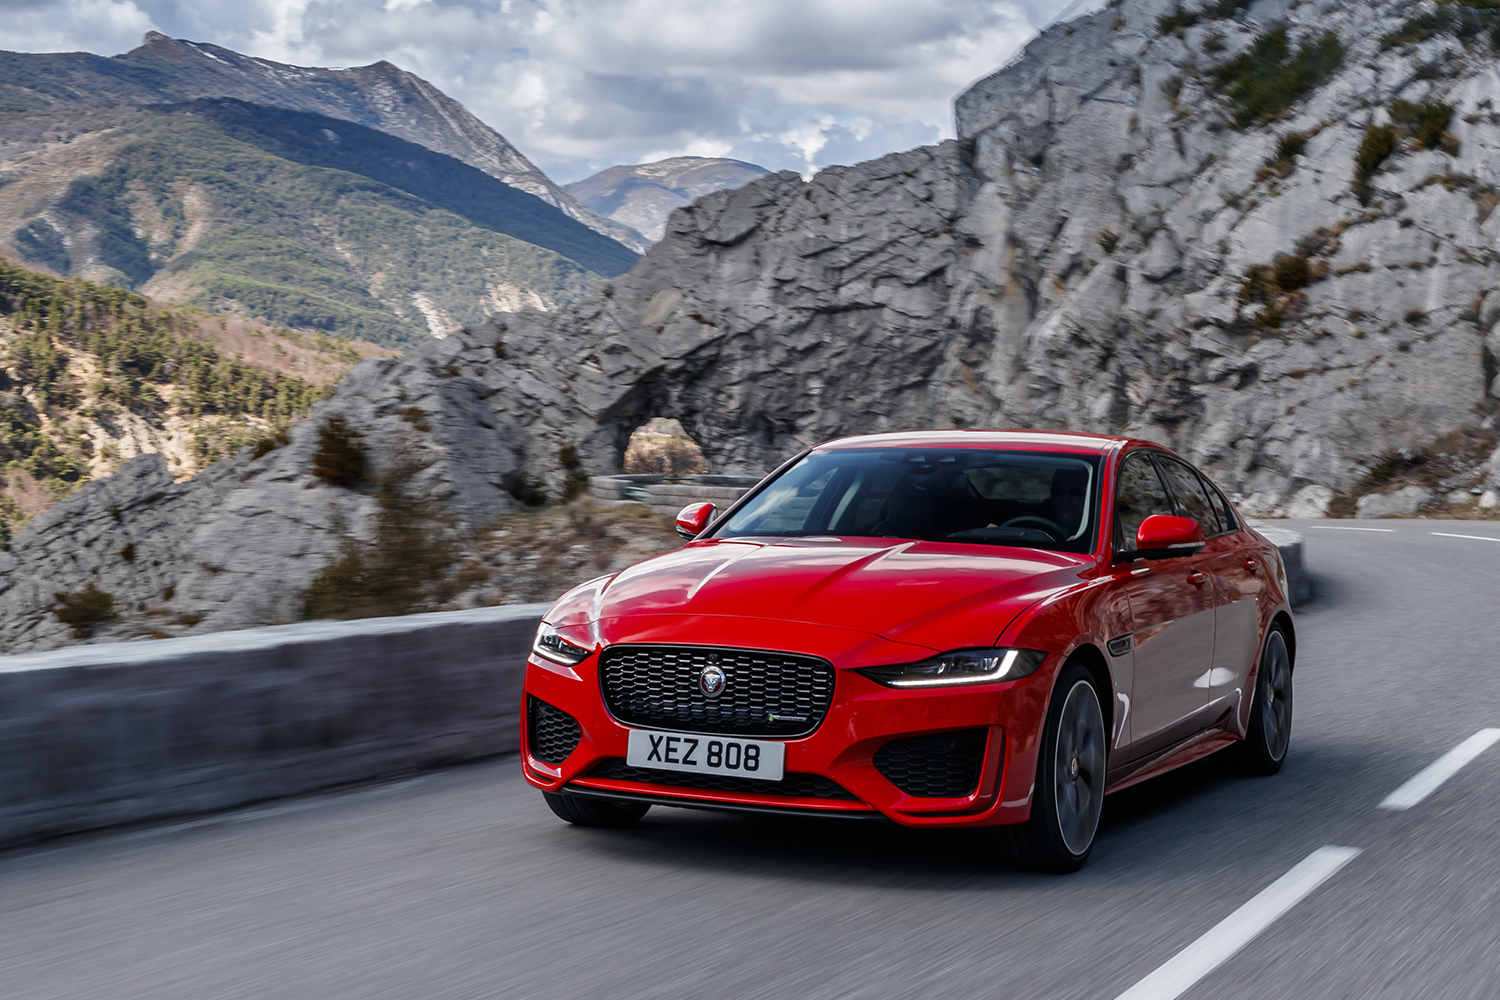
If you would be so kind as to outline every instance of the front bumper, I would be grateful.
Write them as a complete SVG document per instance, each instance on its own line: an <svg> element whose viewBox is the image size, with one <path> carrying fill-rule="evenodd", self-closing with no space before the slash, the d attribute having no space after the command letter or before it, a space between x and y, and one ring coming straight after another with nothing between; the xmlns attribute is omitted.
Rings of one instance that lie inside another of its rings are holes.
<svg viewBox="0 0 1500 1000"><path fill-rule="evenodd" d="M1036 754L1057 657L1050 658L1034 675L1013 681L953 688L896 689L883 686L835 660L836 676L832 701L822 724L810 735L786 741L785 772L801 777L787 788L816 794L750 791L751 781L732 789L685 787L680 772L634 772L622 777L630 727L611 717L599 688L596 652L574 668L561 667L533 657L526 668L525 694L572 715L582 732L576 748L558 765L535 758L528 728L530 712L523 705L521 742L526 780L544 790L596 797L606 795L689 807L808 814L844 818L886 818L908 826L990 826L1024 821L1029 815ZM973 793L957 797L931 797L906 794L876 768L875 754L892 739L981 729L985 735L979 778ZM844 795L812 780L815 776L830 780Z"/></svg>

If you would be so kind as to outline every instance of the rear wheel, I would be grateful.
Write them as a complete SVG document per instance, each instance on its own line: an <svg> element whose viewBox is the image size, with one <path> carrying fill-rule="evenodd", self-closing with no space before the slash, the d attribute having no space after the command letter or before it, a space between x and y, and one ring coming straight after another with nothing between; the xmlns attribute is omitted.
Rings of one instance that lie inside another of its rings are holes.
<svg viewBox="0 0 1500 1000"><path fill-rule="evenodd" d="M557 793L543 792L547 805L560 818L574 825L599 828L622 828L634 825L646 814L650 807L649 803L645 804L599 799L586 799Z"/></svg>
<svg viewBox="0 0 1500 1000"><path fill-rule="evenodd" d="M1051 703L1038 758L1031 815L1025 823L995 830L998 845L1025 868L1061 874L1076 871L1087 861L1097 833L1105 789L1107 734L1099 696L1090 673L1077 663L1064 669Z"/></svg>
<svg viewBox="0 0 1500 1000"><path fill-rule="evenodd" d="M1280 771L1288 752L1292 725L1292 667L1288 647L1281 626L1275 626L1268 632L1256 678L1247 734L1239 748L1241 761L1246 770L1255 775L1271 775Z"/></svg>

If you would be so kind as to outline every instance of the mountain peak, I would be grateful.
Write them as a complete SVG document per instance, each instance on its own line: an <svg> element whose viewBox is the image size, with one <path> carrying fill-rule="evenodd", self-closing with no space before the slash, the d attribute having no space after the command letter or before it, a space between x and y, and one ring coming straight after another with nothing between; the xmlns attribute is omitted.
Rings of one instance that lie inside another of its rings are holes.
<svg viewBox="0 0 1500 1000"><path fill-rule="evenodd" d="M721 157L677 156L642 164L613 166L582 180L566 185L567 190L594 211L631 227L654 241L663 238L668 217L674 209L683 207L712 192L738 188L771 172L766 169L744 161Z"/></svg>

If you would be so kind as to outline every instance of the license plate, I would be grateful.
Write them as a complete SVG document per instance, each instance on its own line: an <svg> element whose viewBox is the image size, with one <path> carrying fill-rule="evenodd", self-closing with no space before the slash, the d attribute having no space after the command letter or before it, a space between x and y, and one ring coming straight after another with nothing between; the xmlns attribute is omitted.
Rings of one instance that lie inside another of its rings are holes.
<svg viewBox="0 0 1500 1000"><path fill-rule="evenodd" d="M633 767L676 771L727 775L778 782L783 778L785 745L781 742L631 729L628 735L627 764Z"/></svg>

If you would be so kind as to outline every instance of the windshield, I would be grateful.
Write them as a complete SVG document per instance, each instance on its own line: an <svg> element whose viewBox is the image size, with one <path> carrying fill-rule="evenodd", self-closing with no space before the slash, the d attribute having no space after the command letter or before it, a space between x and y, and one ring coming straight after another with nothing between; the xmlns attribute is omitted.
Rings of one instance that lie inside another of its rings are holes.
<svg viewBox="0 0 1500 1000"><path fill-rule="evenodd" d="M1097 457L981 449L907 449L815 450L760 491L717 532L714 537L773 536L869 536L1030 547L1081 553L1092 552L1097 504Z"/></svg>

